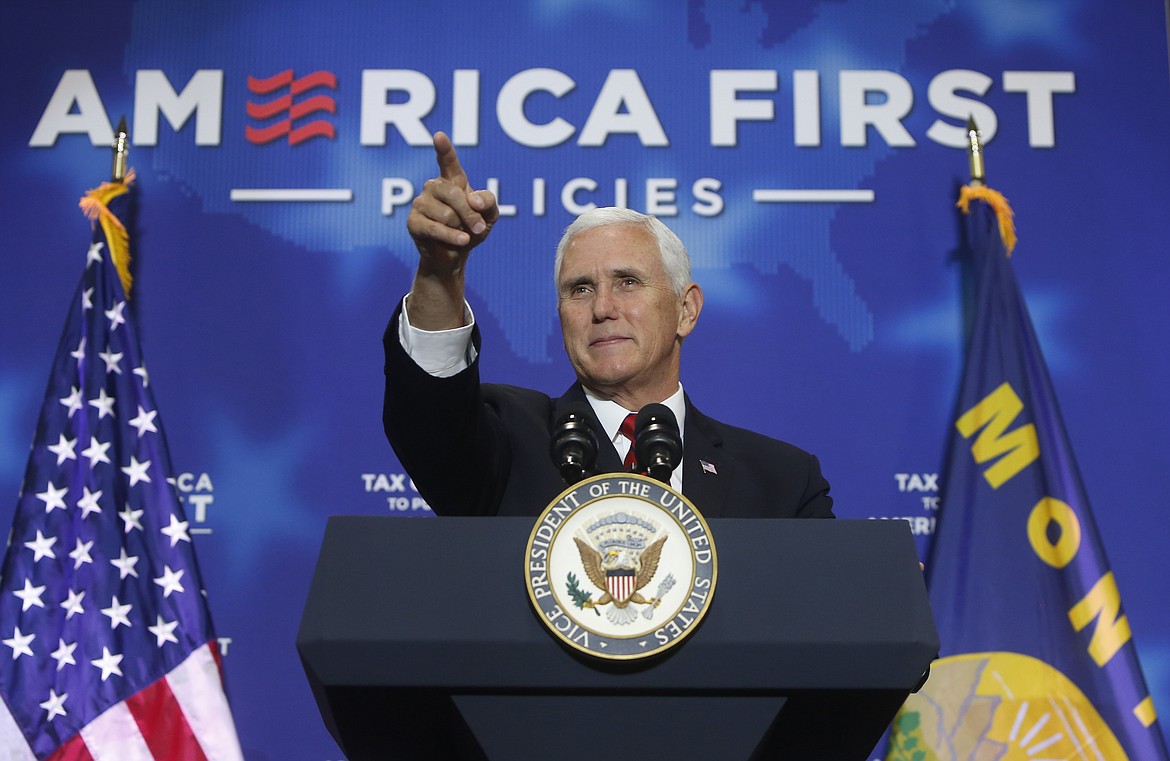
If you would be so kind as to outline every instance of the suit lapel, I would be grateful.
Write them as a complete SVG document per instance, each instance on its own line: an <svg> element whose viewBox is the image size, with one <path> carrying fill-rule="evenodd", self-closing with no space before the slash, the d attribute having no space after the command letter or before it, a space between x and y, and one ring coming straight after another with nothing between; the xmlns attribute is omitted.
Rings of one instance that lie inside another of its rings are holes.
<svg viewBox="0 0 1170 761"><path fill-rule="evenodd" d="M684 436L683 489L684 495L698 508L705 518L718 518L723 514L730 485L734 476L734 463L728 458L723 457L723 440L712 420L698 411L687 396L686 401L687 407ZM703 463L711 467L704 470Z"/></svg>

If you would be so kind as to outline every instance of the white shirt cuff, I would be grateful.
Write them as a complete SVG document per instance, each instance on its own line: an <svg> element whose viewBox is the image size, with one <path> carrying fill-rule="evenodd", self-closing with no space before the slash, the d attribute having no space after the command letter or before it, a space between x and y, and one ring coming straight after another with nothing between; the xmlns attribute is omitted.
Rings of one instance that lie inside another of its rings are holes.
<svg viewBox="0 0 1170 761"><path fill-rule="evenodd" d="M405 298L398 328L399 339L403 348L415 363L430 375L442 378L453 376L468 368L477 355L471 340L474 323L474 315L468 303L464 303L466 325L458 328L436 331L428 331L413 327L409 321L407 308L410 295Z"/></svg>

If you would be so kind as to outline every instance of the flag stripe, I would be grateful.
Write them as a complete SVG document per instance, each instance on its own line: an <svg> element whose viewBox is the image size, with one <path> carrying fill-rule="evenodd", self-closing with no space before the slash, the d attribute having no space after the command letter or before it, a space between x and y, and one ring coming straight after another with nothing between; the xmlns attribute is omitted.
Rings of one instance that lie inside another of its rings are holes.
<svg viewBox="0 0 1170 761"><path fill-rule="evenodd" d="M53 754L48 757L47 761L94 761L80 734L78 734L60 746Z"/></svg>
<svg viewBox="0 0 1170 761"><path fill-rule="evenodd" d="M145 742L155 759L171 761L207 761L165 678L144 689L126 701L127 706L134 717Z"/></svg>
<svg viewBox="0 0 1170 761"><path fill-rule="evenodd" d="M224 691L215 653L216 644L212 642L194 651L180 666L167 675L167 682L189 725L209 761L242 761L243 759L230 711Z"/></svg>
<svg viewBox="0 0 1170 761"><path fill-rule="evenodd" d="M155 761L146 743L132 714L125 703L117 703L83 728L80 733L94 761Z"/></svg>
<svg viewBox="0 0 1170 761"><path fill-rule="evenodd" d="M0 700L0 750L4 755L5 761L35 761L35 757L4 700Z"/></svg>

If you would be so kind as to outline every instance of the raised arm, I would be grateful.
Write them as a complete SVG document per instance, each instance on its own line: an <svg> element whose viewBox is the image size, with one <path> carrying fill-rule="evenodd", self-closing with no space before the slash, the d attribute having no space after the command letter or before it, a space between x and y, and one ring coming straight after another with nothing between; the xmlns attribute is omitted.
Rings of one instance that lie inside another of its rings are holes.
<svg viewBox="0 0 1170 761"><path fill-rule="evenodd" d="M442 330L464 326L464 279L467 260L472 250L486 239L500 214L495 196L487 190L473 191L447 134L438 131L434 136L434 146L440 175L426 182L421 192L414 201L406 224L420 255L409 303L410 323L424 330Z"/></svg>

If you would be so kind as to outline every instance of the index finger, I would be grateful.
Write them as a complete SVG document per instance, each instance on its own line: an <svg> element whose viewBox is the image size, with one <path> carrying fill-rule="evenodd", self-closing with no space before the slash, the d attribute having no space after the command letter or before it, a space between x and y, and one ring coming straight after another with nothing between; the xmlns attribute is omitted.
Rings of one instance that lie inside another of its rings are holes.
<svg viewBox="0 0 1170 761"><path fill-rule="evenodd" d="M449 137L441 131L435 134L433 139L440 176L444 179L461 183L465 187L469 186L467 176L460 163L455 149Z"/></svg>

